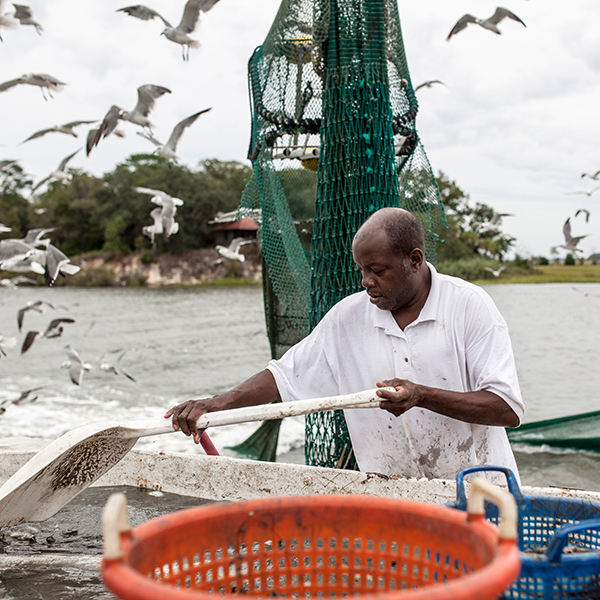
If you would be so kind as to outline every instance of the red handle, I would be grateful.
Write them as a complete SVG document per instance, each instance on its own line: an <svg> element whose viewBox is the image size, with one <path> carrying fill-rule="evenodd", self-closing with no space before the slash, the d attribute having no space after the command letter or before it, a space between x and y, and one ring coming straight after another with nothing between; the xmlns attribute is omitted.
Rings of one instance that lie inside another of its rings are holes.
<svg viewBox="0 0 600 600"><path fill-rule="evenodd" d="M214 445L206 432L207 431L203 431L200 438L200 442L207 455L218 456L220 455L217 449Z"/></svg>

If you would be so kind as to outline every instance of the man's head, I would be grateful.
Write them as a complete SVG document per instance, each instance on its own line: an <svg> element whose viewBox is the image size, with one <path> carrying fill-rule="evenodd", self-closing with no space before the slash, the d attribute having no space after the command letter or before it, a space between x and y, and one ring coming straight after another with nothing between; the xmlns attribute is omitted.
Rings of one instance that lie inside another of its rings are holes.
<svg viewBox="0 0 600 600"><path fill-rule="evenodd" d="M394 311L410 306L427 294L429 282L429 271L425 263L424 230L418 219L408 211L398 208L388 207L373 213L358 230L353 241L353 257L362 274L362 283L370 297L372 303L384 310Z"/></svg>

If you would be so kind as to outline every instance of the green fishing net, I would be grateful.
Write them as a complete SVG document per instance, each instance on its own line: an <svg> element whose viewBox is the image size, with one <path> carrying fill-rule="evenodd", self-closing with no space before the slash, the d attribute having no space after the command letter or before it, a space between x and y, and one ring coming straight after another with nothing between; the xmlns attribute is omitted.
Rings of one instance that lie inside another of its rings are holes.
<svg viewBox="0 0 600 600"><path fill-rule="evenodd" d="M435 262L435 228L446 223L434 175L415 128L417 103L407 66L396 0L283 0L265 42L254 53L249 62L249 84L253 119L249 152L254 171L243 195L239 215L260 212L260 240L262 252L265 312L272 356L277 359L285 350L304 337L337 301L361 289L360 277L352 259L351 241L358 228L371 213L385 206L405 207L420 219L426 232L426 253L428 261ZM305 444L307 465L354 467L351 446L342 411L307 415ZM302 194L311 194L314 207L313 219L302 219L293 213Z"/></svg>

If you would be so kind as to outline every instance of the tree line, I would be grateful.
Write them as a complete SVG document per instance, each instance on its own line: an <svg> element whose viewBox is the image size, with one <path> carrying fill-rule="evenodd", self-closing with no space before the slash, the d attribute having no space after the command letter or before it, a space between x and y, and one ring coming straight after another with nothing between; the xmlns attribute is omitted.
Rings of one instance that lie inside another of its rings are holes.
<svg viewBox="0 0 600 600"><path fill-rule="evenodd" d="M12 228L11 237L22 237L28 229L53 227L52 242L69 256L98 251L125 255L150 249L151 241L142 235L142 226L153 224L149 213L154 207L148 195L135 192L132 187L143 187L161 190L184 201L177 211L176 219L180 225L179 232L166 241L158 235L156 250L177 254L192 249L207 247L214 244L210 222L219 211L228 212L237 209L244 189L252 174L251 167L235 161L204 160L194 169L174 164L156 155L134 154L110 172L98 177L76 170L72 170L72 178L69 182L55 181L42 193L31 196L32 180L16 163L2 169L0 184L0 222ZM469 196L453 181L440 171L436 179L445 210L448 227L436 231L441 241L437 246L438 262L446 264L477 258L501 261L515 240L501 231L500 221L492 208L482 203L471 204ZM317 181L316 173L302 169L285 169L279 172L293 218L305 222L312 220Z"/></svg>

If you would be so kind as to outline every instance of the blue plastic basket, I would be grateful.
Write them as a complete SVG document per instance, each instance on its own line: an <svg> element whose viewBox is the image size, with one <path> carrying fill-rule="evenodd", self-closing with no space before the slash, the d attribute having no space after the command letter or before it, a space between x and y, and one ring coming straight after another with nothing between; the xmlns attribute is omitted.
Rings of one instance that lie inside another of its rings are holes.
<svg viewBox="0 0 600 600"><path fill-rule="evenodd" d="M519 545L521 552L522 566L520 576L513 585L505 590L502 598L515 600L600 599L600 502L556 496L524 496L512 471L508 468L492 466L480 466L463 470L457 476L457 501L449 506L466 511L465 475L482 471L499 471L506 476L508 488L515 498L519 512ZM486 517L493 522L498 523L498 510L492 503L486 503Z"/></svg>

